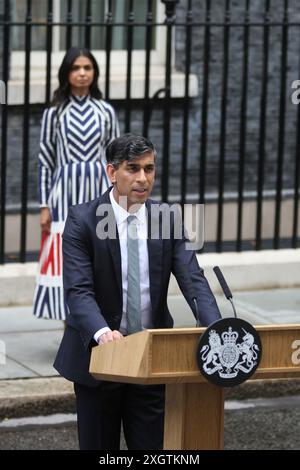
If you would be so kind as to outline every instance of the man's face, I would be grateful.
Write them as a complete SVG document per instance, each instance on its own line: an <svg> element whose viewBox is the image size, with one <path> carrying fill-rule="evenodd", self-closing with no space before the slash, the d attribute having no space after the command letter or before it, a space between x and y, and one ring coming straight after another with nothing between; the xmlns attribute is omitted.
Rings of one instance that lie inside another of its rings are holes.
<svg viewBox="0 0 300 470"><path fill-rule="evenodd" d="M107 173L114 186L113 194L117 202L121 204L125 209L129 210L130 207L136 204L138 205L144 203L150 195L153 187L155 176L155 161L153 152L148 152L130 161L124 161L116 168L111 164L107 164ZM124 207L124 202L123 198L127 200L127 207ZM122 200L120 202L120 196Z"/></svg>

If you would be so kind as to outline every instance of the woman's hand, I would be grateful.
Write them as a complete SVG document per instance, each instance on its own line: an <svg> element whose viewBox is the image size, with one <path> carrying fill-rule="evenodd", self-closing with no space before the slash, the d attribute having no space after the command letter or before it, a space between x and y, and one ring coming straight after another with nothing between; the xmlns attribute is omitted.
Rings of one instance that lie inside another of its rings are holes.
<svg viewBox="0 0 300 470"><path fill-rule="evenodd" d="M51 217L51 213L48 207L42 207L40 211L40 223L41 229L43 234L50 234L51 223L52 219Z"/></svg>

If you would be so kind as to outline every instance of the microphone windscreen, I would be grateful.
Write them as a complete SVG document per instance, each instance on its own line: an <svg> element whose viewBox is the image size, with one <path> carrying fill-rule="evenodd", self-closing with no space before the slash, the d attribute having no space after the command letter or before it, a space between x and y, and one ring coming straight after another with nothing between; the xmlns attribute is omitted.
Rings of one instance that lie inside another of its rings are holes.
<svg viewBox="0 0 300 470"><path fill-rule="evenodd" d="M232 294L229 288L221 271L219 267L217 266L216 265L213 269L220 284L225 295L227 299L232 298Z"/></svg>

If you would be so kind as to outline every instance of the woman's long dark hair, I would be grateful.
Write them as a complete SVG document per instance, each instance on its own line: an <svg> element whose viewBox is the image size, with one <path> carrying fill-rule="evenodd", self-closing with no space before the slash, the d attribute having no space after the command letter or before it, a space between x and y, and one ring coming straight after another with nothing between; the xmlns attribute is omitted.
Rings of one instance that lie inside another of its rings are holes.
<svg viewBox="0 0 300 470"><path fill-rule="evenodd" d="M89 50L85 48L73 47L66 52L58 72L59 86L54 92L52 102L51 104L54 106L59 107L68 99L71 91L71 87L69 81L69 75L71 71L73 64L78 57L83 56L88 58L92 62L94 70L94 78L92 83L90 86L90 95L97 99L102 99L102 93L98 87L99 69L98 65L95 58Z"/></svg>

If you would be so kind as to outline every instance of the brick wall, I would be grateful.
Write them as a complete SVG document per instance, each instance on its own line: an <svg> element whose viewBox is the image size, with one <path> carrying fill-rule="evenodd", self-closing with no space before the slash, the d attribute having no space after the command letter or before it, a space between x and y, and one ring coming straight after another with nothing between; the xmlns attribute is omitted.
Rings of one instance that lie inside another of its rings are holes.
<svg viewBox="0 0 300 470"><path fill-rule="evenodd" d="M230 34L228 92L226 129L227 133L226 142L225 191L236 191L238 182L239 134L242 79L243 41L243 27L233 27ZM249 70L246 154L246 172L245 176L246 188L250 190L256 189L258 148L260 125L260 113L263 37L263 27L251 27L249 38ZM207 172L208 190L215 190L217 186L217 175L220 150L220 133L223 45L223 28L211 27L211 45L208 126L208 147L207 151L208 165ZM282 27L271 27L269 43L269 65L267 105L265 184L266 189L274 189L276 177L276 163L278 152L278 128L280 89L280 67L282 36ZM288 63L287 68L285 138L283 184L285 188L293 187L296 136L297 138L296 119L297 110L291 101L291 83L300 77L299 68L299 27L290 27L288 37ZM199 166L199 129L201 122L203 63L203 28L198 27L193 31L192 69L199 77L200 90L199 97L194 100L190 116L190 128L191 142L189 162L190 176L192 182L194 172ZM176 63L179 68L183 68L185 53L185 35L184 28L178 28L176 39ZM250 0L250 21L263 22L265 2L258 0ZM231 21L243 22L245 1L232 0L231 5ZM213 0L212 5L211 22L224 22L224 0ZM283 0L273 0L271 4L270 21L279 22L283 19ZM205 1L195 1L193 5L194 12L193 17L197 22L205 19ZM289 4L289 21L300 21L299 1L291 0ZM180 2L177 15L183 19L185 12L185 2Z"/></svg>

